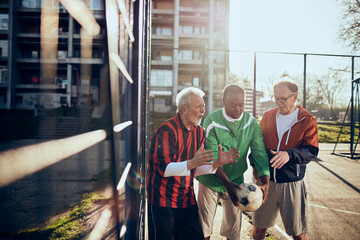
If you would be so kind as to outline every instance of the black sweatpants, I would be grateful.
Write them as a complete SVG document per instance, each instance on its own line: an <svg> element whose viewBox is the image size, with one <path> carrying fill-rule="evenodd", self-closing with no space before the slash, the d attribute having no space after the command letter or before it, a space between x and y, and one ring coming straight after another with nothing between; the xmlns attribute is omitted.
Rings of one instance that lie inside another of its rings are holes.
<svg viewBox="0 0 360 240"><path fill-rule="evenodd" d="M197 205L191 207L185 208L172 208L164 207L152 206L148 204L148 220L149 240L203 240L204 238Z"/></svg>

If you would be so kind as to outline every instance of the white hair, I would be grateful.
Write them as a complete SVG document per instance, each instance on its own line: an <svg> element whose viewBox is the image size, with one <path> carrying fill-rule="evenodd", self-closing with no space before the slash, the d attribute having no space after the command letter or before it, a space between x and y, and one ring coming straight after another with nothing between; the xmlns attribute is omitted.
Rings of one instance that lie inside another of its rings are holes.
<svg viewBox="0 0 360 240"><path fill-rule="evenodd" d="M202 98L205 94L203 91L197 88L193 87L188 87L186 88L185 88L178 93L176 97L176 104L177 108L176 112L180 112L182 106L187 105L189 104L190 98L192 95L196 95Z"/></svg>

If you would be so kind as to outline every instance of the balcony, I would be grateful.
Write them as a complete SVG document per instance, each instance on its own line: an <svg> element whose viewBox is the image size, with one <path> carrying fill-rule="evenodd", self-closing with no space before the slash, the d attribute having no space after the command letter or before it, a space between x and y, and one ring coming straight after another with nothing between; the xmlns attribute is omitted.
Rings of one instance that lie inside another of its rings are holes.
<svg viewBox="0 0 360 240"><path fill-rule="evenodd" d="M200 65L202 64L202 60L200 59L179 59L179 64L183 64L196 65Z"/></svg>
<svg viewBox="0 0 360 240"><path fill-rule="evenodd" d="M152 14L174 14L174 10L172 9L160 9L156 8L158 9L153 8L152 10Z"/></svg>
<svg viewBox="0 0 360 240"><path fill-rule="evenodd" d="M170 66L174 63L172 61L156 60L151 60L151 65L164 66Z"/></svg>
<svg viewBox="0 0 360 240"><path fill-rule="evenodd" d="M201 8L185 7L180 7L180 12L183 12L198 13L200 14L209 13L209 8Z"/></svg>
<svg viewBox="0 0 360 240"><path fill-rule="evenodd" d="M199 39L206 39L210 36L208 34L198 33L179 33L179 37L182 38L186 38L190 39L194 38Z"/></svg>

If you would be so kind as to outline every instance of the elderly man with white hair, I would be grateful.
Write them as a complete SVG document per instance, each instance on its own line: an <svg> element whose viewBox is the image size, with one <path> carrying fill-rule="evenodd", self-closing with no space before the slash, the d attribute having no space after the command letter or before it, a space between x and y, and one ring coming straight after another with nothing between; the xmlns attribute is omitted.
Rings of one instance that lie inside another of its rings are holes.
<svg viewBox="0 0 360 240"><path fill-rule="evenodd" d="M194 192L193 183L194 177L197 175L213 173L220 167L225 164L234 162L234 159L238 157L238 152L235 147L224 153L220 145L218 149L219 153L218 158L214 160L212 150L204 150L204 146L205 136L203 128L199 125L205 112L205 105L203 99L204 93L199 89L190 87L182 90L177 96L176 100L177 108L177 112L175 116L161 124L152 136L148 159L147 189L148 199L148 222L149 240L158 239L196 239L203 240L204 237L200 220Z"/></svg>

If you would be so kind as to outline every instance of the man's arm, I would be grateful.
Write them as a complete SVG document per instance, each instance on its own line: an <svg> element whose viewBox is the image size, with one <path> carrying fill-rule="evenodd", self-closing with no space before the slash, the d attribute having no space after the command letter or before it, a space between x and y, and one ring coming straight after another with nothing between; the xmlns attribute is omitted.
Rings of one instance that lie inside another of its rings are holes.
<svg viewBox="0 0 360 240"><path fill-rule="evenodd" d="M206 165L213 165L212 161L214 160L212 151L210 150L204 150L204 146L202 145L192 159L180 162L173 162L168 164L165 170L164 177L177 176L186 176L190 175L190 171L191 169Z"/></svg>
<svg viewBox="0 0 360 240"><path fill-rule="evenodd" d="M239 157L239 155L240 151L236 151L236 148L233 148L226 152L222 151L222 147L219 143L218 150L218 158L214 161L213 161L211 166L207 165L204 165L196 168L196 170L195 175L198 176L206 174L214 174L217 170L219 168L223 166L224 165L231 163L235 163L236 161L235 159Z"/></svg>
<svg viewBox="0 0 360 240"><path fill-rule="evenodd" d="M289 154L291 161L294 161L299 164L306 164L315 159L316 159L319 151L318 146L318 131L316 119L317 118L313 117L308 119L308 125L306 129L305 130L300 148L295 149L297 148L288 149L287 152Z"/></svg>
<svg viewBox="0 0 360 240"><path fill-rule="evenodd" d="M269 176L270 174L268 158L264 144L262 131L260 127L256 121L256 119L254 119L252 124L254 124L254 130L253 137L251 141L250 150L251 148L251 153L249 157L250 161L254 167L254 175L257 179L257 181L261 183L261 186L258 186L262 189L263 193L263 202L266 202L268 193L269 185Z"/></svg>
<svg viewBox="0 0 360 240"><path fill-rule="evenodd" d="M235 206L238 206L239 200L238 195L237 197L236 191L237 189L241 189L239 185L230 181L221 167L219 168L218 168L215 174L217 174L216 175L225 187L226 188L230 198L232 202Z"/></svg>

